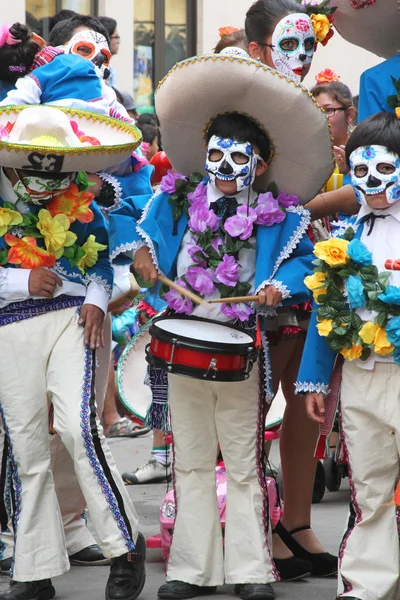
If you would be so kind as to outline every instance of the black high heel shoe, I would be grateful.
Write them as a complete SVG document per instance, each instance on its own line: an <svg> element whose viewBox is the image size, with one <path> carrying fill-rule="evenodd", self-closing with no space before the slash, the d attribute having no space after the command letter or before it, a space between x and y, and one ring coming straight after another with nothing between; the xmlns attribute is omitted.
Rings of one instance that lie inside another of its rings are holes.
<svg viewBox="0 0 400 600"><path fill-rule="evenodd" d="M289 532L284 527L281 522L278 522L275 528L275 531L284 543L291 551L295 557L308 561L312 566L311 574L318 577L328 577L337 575L338 565L338 558L327 552L319 553L312 553L304 549L292 536L296 533L307 530L312 528L309 525L297 528Z"/></svg>

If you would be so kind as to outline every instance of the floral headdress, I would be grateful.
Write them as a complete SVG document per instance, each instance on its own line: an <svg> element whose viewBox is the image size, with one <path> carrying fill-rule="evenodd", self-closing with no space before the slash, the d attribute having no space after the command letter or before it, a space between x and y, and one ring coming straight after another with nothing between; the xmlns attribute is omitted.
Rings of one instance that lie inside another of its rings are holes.
<svg viewBox="0 0 400 600"><path fill-rule="evenodd" d="M317 84L327 83L331 83L339 80L341 75L337 75L332 69L327 68L317 74L315 77Z"/></svg>
<svg viewBox="0 0 400 600"><path fill-rule="evenodd" d="M219 28L219 30L218 31L221 39L225 37L227 37L239 31L239 29L235 27L229 26L224 26L226 27Z"/></svg>
<svg viewBox="0 0 400 600"><path fill-rule="evenodd" d="M330 0L298 0L302 6L306 8L307 13L311 19L315 34L317 43L321 43L324 47L334 34L333 23L333 15L336 9L330 6Z"/></svg>
<svg viewBox="0 0 400 600"><path fill-rule="evenodd" d="M1 48L5 45L9 45L9 46L18 44L22 42L22 40L15 38L10 32L10 26L6 24L2 24L0 27L0 48Z"/></svg>

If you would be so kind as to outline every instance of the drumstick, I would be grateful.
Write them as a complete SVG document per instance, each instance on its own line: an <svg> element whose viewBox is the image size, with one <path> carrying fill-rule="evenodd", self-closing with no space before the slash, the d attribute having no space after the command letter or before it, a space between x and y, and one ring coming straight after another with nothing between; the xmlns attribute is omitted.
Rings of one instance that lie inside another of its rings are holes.
<svg viewBox="0 0 400 600"><path fill-rule="evenodd" d="M234 303L232 304L240 303L255 302L258 300L258 296L254 295L252 296L245 296L228 298L224 298L214 299L209 301L210 304L215 303Z"/></svg>
<svg viewBox="0 0 400 600"><path fill-rule="evenodd" d="M400 259L393 260L389 259L385 261L385 269L389 270L393 270L396 271L400 270Z"/></svg>
<svg viewBox="0 0 400 600"><path fill-rule="evenodd" d="M158 278L161 282L169 287L174 289L189 299L196 304L203 306L209 310L211 309L210 304L199 296L190 291L183 287L166 277L162 275L158 274Z"/></svg>

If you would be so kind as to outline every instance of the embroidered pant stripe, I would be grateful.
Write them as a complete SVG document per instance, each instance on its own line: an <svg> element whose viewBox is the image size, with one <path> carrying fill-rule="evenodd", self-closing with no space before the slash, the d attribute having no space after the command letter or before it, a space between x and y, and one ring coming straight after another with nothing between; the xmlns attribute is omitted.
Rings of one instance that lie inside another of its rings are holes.
<svg viewBox="0 0 400 600"><path fill-rule="evenodd" d="M5 530L8 526L8 518L6 505L5 501L5 497L7 480L7 474L8 452L8 439L5 434L4 439L2 461L1 465L0 486L0 518L1 530Z"/></svg>

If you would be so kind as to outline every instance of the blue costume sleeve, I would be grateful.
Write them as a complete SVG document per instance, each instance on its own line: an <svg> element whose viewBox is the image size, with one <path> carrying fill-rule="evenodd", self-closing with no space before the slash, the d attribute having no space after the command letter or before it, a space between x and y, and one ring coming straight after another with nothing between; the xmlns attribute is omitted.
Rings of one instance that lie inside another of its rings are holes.
<svg viewBox="0 0 400 600"><path fill-rule="evenodd" d="M328 393L329 384L335 361L337 355L331 350L326 342L325 338L320 336L317 327L317 318L316 305L314 305L311 319L307 335L300 368L297 379L296 386L296 394L304 394L309 392Z"/></svg>
<svg viewBox="0 0 400 600"><path fill-rule="evenodd" d="M361 122L370 116L380 112L394 112L389 106L387 100L388 97L397 93L392 81L391 76L397 79L399 78L400 56L396 56L364 72L360 81L360 88L358 114L358 121Z"/></svg>
<svg viewBox="0 0 400 600"><path fill-rule="evenodd" d="M151 184L151 178L154 171L154 167L150 165L146 165L137 172L133 171L124 175L111 174L106 172L101 172L97 174L102 180L107 182L112 185L115 196L114 204L109 207L103 207L99 201L99 203L103 212L109 213L120 206L126 198L137 196L150 196L154 193Z"/></svg>
<svg viewBox="0 0 400 600"><path fill-rule="evenodd" d="M143 240L137 231L137 223L141 218L143 210L152 197L149 195L138 196L125 198L118 208L109 213L109 247L111 260L118 264L126 264L132 262L135 251L142 246L145 245Z"/></svg>

